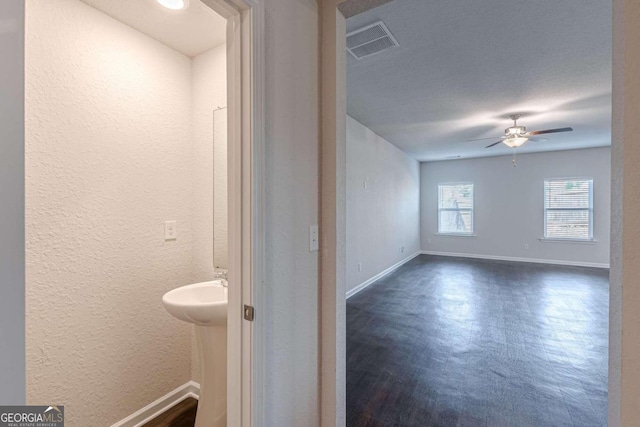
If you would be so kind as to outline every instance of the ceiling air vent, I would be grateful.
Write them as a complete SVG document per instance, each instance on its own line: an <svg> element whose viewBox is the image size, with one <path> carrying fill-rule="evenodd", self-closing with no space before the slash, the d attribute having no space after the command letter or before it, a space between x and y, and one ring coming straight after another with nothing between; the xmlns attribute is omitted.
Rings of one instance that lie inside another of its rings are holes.
<svg viewBox="0 0 640 427"><path fill-rule="evenodd" d="M380 21L351 32L347 34L346 41L347 50L352 56L358 60L378 53L395 46L399 46L399 44L382 21Z"/></svg>

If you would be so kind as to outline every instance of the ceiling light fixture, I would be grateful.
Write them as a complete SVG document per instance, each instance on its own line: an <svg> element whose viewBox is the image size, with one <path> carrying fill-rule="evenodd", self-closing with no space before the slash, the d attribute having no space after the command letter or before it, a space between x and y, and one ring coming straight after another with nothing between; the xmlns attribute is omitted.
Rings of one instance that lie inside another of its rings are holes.
<svg viewBox="0 0 640 427"><path fill-rule="evenodd" d="M540 140L536 138L540 135L547 134L573 131L573 128L569 127L536 131L527 131L526 126L517 126L517 120L522 116L519 114L513 114L509 116L514 122L513 126L505 129L504 135L500 137L500 140L485 147L486 148L490 148L502 143L511 148L517 148L529 141ZM495 139L493 138L480 138L478 139L467 140L470 141L476 141L488 139Z"/></svg>
<svg viewBox="0 0 640 427"><path fill-rule="evenodd" d="M158 3L164 7L171 10L182 10L187 8L188 4L188 0L157 0Z"/></svg>
<svg viewBox="0 0 640 427"><path fill-rule="evenodd" d="M515 137L509 137L505 138L502 142L506 145L512 148L520 147L522 145L529 140L528 139L527 137L521 137L517 136Z"/></svg>

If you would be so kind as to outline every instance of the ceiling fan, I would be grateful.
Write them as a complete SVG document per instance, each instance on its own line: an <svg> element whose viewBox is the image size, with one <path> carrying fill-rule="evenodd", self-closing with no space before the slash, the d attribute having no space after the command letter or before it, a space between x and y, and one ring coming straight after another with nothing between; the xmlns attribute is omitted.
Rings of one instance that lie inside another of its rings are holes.
<svg viewBox="0 0 640 427"><path fill-rule="evenodd" d="M536 131L527 132L526 127L517 125L517 121L521 116L521 114L513 114L509 117L514 122L513 126L505 129L505 134L499 138L500 140L485 147L485 148L489 148L501 143L503 143L512 148L516 148L521 146L528 141L533 141L540 140L535 138L536 136L546 134L565 132L573 131L573 128L569 127ZM467 141L477 141L491 139L495 138L481 138L479 139L472 139Z"/></svg>

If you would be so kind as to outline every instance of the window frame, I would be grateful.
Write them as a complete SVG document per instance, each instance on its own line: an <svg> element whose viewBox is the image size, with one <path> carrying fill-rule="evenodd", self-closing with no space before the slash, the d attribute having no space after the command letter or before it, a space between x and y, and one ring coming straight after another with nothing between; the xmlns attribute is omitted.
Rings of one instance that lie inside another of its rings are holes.
<svg viewBox="0 0 640 427"><path fill-rule="evenodd" d="M475 237L475 184L472 182L443 182L437 184L437 231L436 235L446 236ZM471 186L471 208L441 208L441 187L446 186L456 186L458 185L467 185ZM470 212L471 222L469 232L441 232L441 211L456 212Z"/></svg>
<svg viewBox="0 0 640 427"><path fill-rule="evenodd" d="M555 178L548 178L544 180L543 185L543 236L541 240L545 241L584 242L594 242L594 187L594 179L591 177L559 177ZM546 195L547 183L552 182L557 182L559 181L563 182L572 181L589 181L589 208L548 208ZM585 238L575 237L558 237L548 236L547 229L547 211L588 211L589 215L589 237Z"/></svg>

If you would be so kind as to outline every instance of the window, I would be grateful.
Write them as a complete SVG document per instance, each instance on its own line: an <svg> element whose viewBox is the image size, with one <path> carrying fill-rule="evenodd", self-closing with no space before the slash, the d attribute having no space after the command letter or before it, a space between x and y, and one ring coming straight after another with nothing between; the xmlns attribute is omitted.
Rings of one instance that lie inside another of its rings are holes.
<svg viewBox="0 0 640 427"><path fill-rule="evenodd" d="M474 204L473 195L474 186L470 183L463 183L459 184L440 184L438 187L438 234L450 234L471 235L473 232L473 208Z"/></svg>
<svg viewBox="0 0 640 427"><path fill-rule="evenodd" d="M593 179L554 179L545 181L544 188L544 238L551 239L589 240L593 239Z"/></svg>

